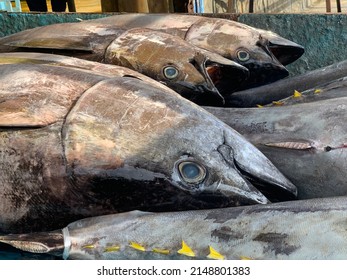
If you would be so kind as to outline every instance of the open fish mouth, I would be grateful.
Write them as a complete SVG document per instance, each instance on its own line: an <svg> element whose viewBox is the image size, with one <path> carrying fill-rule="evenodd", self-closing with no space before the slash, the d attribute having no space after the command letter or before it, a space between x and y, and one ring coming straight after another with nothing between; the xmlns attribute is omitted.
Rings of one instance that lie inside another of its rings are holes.
<svg viewBox="0 0 347 280"><path fill-rule="evenodd" d="M246 81L249 76L249 72L247 68L235 62L213 53L203 51L196 53L195 57L191 62L198 71L202 74L205 79L205 83L202 85L200 85L200 90L211 94L219 99L219 103L224 104L224 94L228 93L228 92L237 90L244 81ZM214 103L212 103L206 102L212 105L218 105Z"/></svg>

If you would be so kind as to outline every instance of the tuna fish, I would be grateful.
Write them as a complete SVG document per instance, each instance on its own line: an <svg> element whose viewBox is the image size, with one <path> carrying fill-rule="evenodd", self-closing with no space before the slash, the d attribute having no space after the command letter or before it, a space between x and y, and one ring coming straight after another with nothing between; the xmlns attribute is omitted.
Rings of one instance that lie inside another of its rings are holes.
<svg viewBox="0 0 347 280"><path fill-rule="evenodd" d="M124 29L141 28L148 28L153 30L153 37L159 31L172 34L176 39L175 44L179 41L178 37L197 47L208 50L232 60L248 68L250 75L246 82L236 88L235 85L229 88L229 92L257 86L275 81L288 76L288 72L284 66L298 59L304 52L303 47L272 32L254 28L231 20L185 15L177 15L169 14L165 15L153 14L149 15L131 14L113 16L101 19L86 21L78 23L67 23L41 27L16 34L0 40L1 45L9 45L20 48L53 49L61 50L63 48L77 51L77 55L81 55L85 58L90 57L99 61L104 57L104 51L114 38L114 33L120 35ZM160 46L167 56L171 57L171 50L165 50L164 46ZM146 57L151 56L153 49L147 48ZM152 64L156 65L158 60L157 55L154 55ZM185 54L181 50L179 56L174 58L179 60ZM212 71L215 75L224 71ZM5 52L9 48L3 47ZM173 55L177 52L173 50Z"/></svg>
<svg viewBox="0 0 347 280"><path fill-rule="evenodd" d="M345 121L347 117L347 97L288 106L263 108L206 108L217 117L238 131L257 147L298 187L298 199L347 195L347 181L346 177L347 163L347 127Z"/></svg>
<svg viewBox="0 0 347 280"><path fill-rule="evenodd" d="M288 76L288 72L284 66L298 59L305 52L303 47L272 32L251 27L247 25L226 19L206 17L191 15L167 14L125 14L112 16L100 19L92 20L89 22L108 24L125 28L144 27L165 32L179 36L194 45L211 51L217 53L242 65L248 68L250 72L250 76L242 88L249 88L272 82Z"/></svg>
<svg viewBox="0 0 347 280"><path fill-rule="evenodd" d="M60 230L28 234L1 236L0 241L26 251L38 253L47 253L61 256L66 259L218 259L297 259L347 259L347 233L346 229L347 209L347 197L316 199L284 202L265 205L256 205L221 209L158 213L152 213L137 211L84 219L72 223Z"/></svg>
<svg viewBox="0 0 347 280"><path fill-rule="evenodd" d="M195 209L270 202L267 198L246 179L250 178L271 193L278 191L286 193L288 198L296 196L296 188L275 167L268 159L238 133L201 108L154 81L150 83L142 80L143 75L122 67L117 77L93 73L88 70L53 65L25 64L0 64L0 231L15 233L54 229L80 218L132 210L136 209L154 211Z"/></svg>
<svg viewBox="0 0 347 280"><path fill-rule="evenodd" d="M165 33L142 28L128 30L101 24L93 24L89 22L82 22L45 26L28 30L0 39L0 50L5 51L33 51L60 54L126 67L137 71L163 83L190 100L200 104L217 104L222 105L224 101L222 94L238 89L248 76L248 70L239 64L212 52L201 49L176 36Z"/></svg>

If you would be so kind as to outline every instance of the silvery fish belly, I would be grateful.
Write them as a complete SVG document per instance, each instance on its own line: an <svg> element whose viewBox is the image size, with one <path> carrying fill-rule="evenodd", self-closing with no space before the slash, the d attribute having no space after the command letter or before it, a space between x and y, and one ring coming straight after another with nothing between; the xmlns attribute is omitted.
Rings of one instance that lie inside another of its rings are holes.
<svg viewBox="0 0 347 280"><path fill-rule="evenodd" d="M298 188L298 199L338 196L347 196L347 180L345 175L347 168L347 127L345 121L347 117L347 97L329 99L313 102L286 106L257 108L205 108L229 125L237 130L262 151ZM331 89L329 93L341 92L341 88L337 87Z"/></svg>
<svg viewBox="0 0 347 280"><path fill-rule="evenodd" d="M3 52L28 49L40 51L63 51L67 54L78 55L84 58L104 61L105 49L111 47L111 42L118 37L122 37L122 33L125 29L128 37L133 29L144 28L148 29L149 36L155 36L161 32L171 34L174 44L158 39L163 43L172 47L167 51L164 45L147 50L147 57L151 57L150 53L161 48L162 53L156 52L151 59L153 65L159 66L160 57L164 55L168 58L172 56L179 60L185 57L185 53L180 51L181 57L175 55L174 46L180 47L183 39L191 46L197 47L225 57L249 69L249 77L245 77L245 82L237 86L233 85L229 88L229 92L266 84L288 76L288 72L284 66L298 59L305 52L303 47L272 32L254 28L231 20L185 15L127 14L113 16L101 19L72 23L55 24L21 32L7 37L0 40L0 47ZM222 73L226 70L222 66L222 70L212 72ZM227 89L228 83L223 83L221 87ZM153 40L149 40L152 45L156 45ZM124 64L130 64L124 59ZM138 37L135 33L133 38ZM118 51L113 48L114 53Z"/></svg>
<svg viewBox="0 0 347 280"><path fill-rule="evenodd" d="M68 259L221 259L294 259L298 260L333 259L347 259L347 253L347 201L345 197L284 202L265 205L256 205L221 209L158 213L152 213L136 211L125 213L90 218L77 221L60 230L52 232L2 236L0 240L25 251L47 253L63 256Z"/></svg>
<svg viewBox="0 0 347 280"><path fill-rule="evenodd" d="M287 200L296 196L296 187L286 179L264 155L238 133L198 106L181 97L171 90L128 69L119 68L118 77L109 77L117 74L116 68L106 75L88 70L98 68L97 63L81 63L82 70L73 66L74 62L62 62L57 64L9 63L0 65L0 181L0 232L15 233L56 229L80 218L132 210L167 211L221 207L258 203L269 203L268 199L255 186L258 181L269 190L284 192Z"/></svg>

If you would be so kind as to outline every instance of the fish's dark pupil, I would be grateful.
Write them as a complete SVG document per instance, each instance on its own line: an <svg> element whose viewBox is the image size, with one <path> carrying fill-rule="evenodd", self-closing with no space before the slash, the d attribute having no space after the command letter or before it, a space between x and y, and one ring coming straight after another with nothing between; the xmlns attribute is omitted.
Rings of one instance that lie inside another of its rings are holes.
<svg viewBox="0 0 347 280"><path fill-rule="evenodd" d="M200 174L200 170L195 164L189 163L187 164L185 164L182 168L182 172L185 177L189 179L193 179L199 176Z"/></svg>
<svg viewBox="0 0 347 280"><path fill-rule="evenodd" d="M239 52L239 58L242 59L247 59L248 58L248 54L245 52Z"/></svg>
<svg viewBox="0 0 347 280"><path fill-rule="evenodd" d="M165 71L166 76L169 77L174 77L176 75L177 71L175 68L169 67L171 68L166 68Z"/></svg>

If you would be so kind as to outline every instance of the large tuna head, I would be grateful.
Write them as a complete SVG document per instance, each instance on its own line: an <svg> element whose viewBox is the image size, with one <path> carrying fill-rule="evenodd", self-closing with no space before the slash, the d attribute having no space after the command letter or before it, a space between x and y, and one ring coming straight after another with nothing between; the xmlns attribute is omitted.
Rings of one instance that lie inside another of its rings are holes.
<svg viewBox="0 0 347 280"><path fill-rule="evenodd" d="M202 48L213 51L246 67L250 72L250 76L244 85L244 88L249 88L269 83L288 76L288 72L281 62L287 64L295 60L302 55L303 51L302 47L273 33L258 29L239 23L227 20L208 19L206 18L195 23L188 31L185 39L189 42Z"/></svg>
<svg viewBox="0 0 347 280"><path fill-rule="evenodd" d="M220 105L224 103L223 93L223 89L227 88L229 93L232 89L237 89L242 82L248 77L248 70L239 64L225 58L217 54L199 48L191 44L176 36L148 29L131 29L126 32L113 41L106 50L105 57L105 62L110 64L121 65L135 70L165 84L186 98L201 105L213 104Z"/></svg>
<svg viewBox="0 0 347 280"><path fill-rule="evenodd" d="M73 180L74 189L91 197L90 206L98 199L102 199L102 208L114 211L137 209L156 211L220 207L244 204L267 203L268 199L245 178L251 178L266 185L268 192L282 190L291 197L296 194L296 189L270 162L267 158L235 131L196 105L182 98L170 90L165 91L131 77L102 81L83 94L66 118L63 131L64 149L69 177Z"/></svg>

